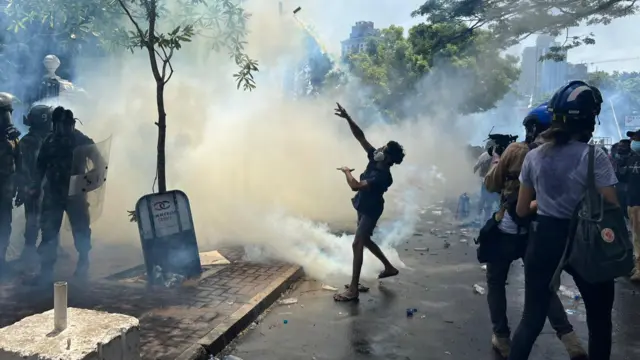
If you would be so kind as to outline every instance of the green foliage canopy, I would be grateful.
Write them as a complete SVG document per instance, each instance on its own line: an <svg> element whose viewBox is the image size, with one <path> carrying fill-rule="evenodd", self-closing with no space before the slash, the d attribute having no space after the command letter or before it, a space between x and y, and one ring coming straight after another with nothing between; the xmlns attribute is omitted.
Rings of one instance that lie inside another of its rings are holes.
<svg viewBox="0 0 640 360"><path fill-rule="evenodd" d="M635 0L584 0L576 1L560 0L428 0L411 15L419 17L425 17L427 22L437 24L441 23L462 22L467 24L467 28L441 40L441 47L450 41L470 36L480 29L488 29L496 41L504 48L514 45L534 34L548 34L554 36L565 35L565 41L559 46L554 48L546 57L557 60L565 59L567 50L583 45L590 45L596 43L593 34L570 33L569 28L581 25L609 24L615 19L636 14L640 6Z"/></svg>
<svg viewBox="0 0 640 360"><path fill-rule="evenodd" d="M458 39L442 46L438 45L441 39L465 28L463 24L423 24L413 26L405 37L403 27L392 26L381 31L380 37L370 39L364 51L350 54L347 59L351 72L372 90L371 98L375 106L390 118L397 119L408 115L405 110L405 100L415 98L432 99L434 105L443 99L420 84L427 74L450 78L453 83L444 85L458 86L455 95L466 100L456 104L458 111L468 114L487 110L491 108L511 90L511 84L518 78L517 58L510 56L502 56L493 45L490 32L476 31L473 36ZM433 90L441 91L436 85Z"/></svg>
<svg viewBox="0 0 640 360"><path fill-rule="evenodd" d="M93 42L107 49L125 48L132 51L136 48L142 48L151 42L157 46L159 58L165 59L176 50L180 49L183 43L191 42L194 37L200 36L211 41L212 51L227 51L240 69L235 76L238 86L248 90L255 88L252 72L258 71L257 62L249 58L244 51L247 20L249 16L236 0L180 0L169 9L165 0L8 0L4 10L8 23L8 30L17 33L22 31L29 33L25 44L36 46L40 44L39 37L54 40L61 47L70 49L74 52L81 52L85 44ZM149 36L149 29L153 22L153 35Z"/></svg>

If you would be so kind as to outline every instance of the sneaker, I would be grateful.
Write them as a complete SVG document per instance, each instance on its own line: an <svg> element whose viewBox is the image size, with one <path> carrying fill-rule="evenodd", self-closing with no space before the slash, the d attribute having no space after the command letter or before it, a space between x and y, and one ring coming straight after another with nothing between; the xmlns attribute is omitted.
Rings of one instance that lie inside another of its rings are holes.
<svg viewBox="0 0 640 360"><path fill-rule="evenodd" d="M510 352L510 348L511 342L509 337L499 337L493 333L492 338L492 346L495 351L499 353L502 357L507 358L508 358Z"/></svg>
<svg viewBox="0 0 640 360"><path fill-rule="evenodd" d="M564 345L569 355L571 360L587 360L588 358L586 350L583 347L580 341L575 332L570 332L570 333L563 335L560 339Z"/></svg>

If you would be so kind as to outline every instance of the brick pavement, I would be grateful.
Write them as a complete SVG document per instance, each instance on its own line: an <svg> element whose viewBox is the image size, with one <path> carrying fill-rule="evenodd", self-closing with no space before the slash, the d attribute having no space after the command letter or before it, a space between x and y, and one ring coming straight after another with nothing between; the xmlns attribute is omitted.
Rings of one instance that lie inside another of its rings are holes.
<svg viewBox="0 0 640 360"><path fill-rule="evenodd" d="M248 263L241 260L242 253L235 250L220 251L231 261L231 265L220 265L221 269L214 274L201 280L197 286L174 289L156 289L151 293L144 285L111 281L93 281L87 286L69 284L69 306L74 307L94 309L131 315L140 319L141 329L142 355L144 359L173 359L210 332L216 326L250 300L287 270L291 269L290 265L279 263L264 264ZM44 292L24 287L15 286L12 290L0 291L0 327L4 327L30 315L48 310L53 307L53 290Z"/></svg>

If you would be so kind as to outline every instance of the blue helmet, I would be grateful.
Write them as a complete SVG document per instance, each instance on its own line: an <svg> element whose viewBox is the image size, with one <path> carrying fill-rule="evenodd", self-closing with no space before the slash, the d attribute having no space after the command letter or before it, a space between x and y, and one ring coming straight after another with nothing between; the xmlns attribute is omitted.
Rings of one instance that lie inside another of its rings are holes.
<svg viewBox="0 0 640 360"><path fill-rule="evenodd" d="M545 102L540 105L534 108L528 113L523 122L523 126L527 128L535 125L538 130L542 131L550 127L552 120L552 113L549 111L547 102Z"/></svg>
<svg viewBox="0 0 640 360"><path fill-rule="evenodd" d="M560 88L553 96L548 104L548 109L553 115L553 120L557 121L566 122L570 119L594 119L600 112L603 100L600 92L597 88L579 80L575 80Z"/></svg>

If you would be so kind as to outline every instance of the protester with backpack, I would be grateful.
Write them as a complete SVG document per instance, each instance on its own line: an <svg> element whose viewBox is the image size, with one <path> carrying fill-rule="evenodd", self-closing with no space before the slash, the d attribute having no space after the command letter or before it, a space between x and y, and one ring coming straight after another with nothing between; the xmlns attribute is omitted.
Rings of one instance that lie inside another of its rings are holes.
<svg viewBox="0 0 640 360"><path fill-rule="evenodd" d="M573 81L558 90L549 102L548 107L553 116L550 129L542 134L545 144L527 153L520 174L520 185L516 211L521 218L537 213L525 258L525 303L522 319L513 337L510 360L524 360L528 359L533 346L544 325L556 284L552 287L553 279L558 280L562 268L572 275L585 303L589 336L589 360L610 360L612 337L612 310L614 298L614 279L616 275L608 267L610 263L598 263L595 259L608 255L607 250L602 251L603 246L618 246L624 238L619 229L620 222L624 223L615 188L617 181L611 162L601 148L588 145L594 130L596 118L601 109L602 97L599 90L581 81ZM615 218L615 226L596 231L601 225L602 220ZM589 267L608 276L596 277L588 271ZM585 211L586 208L598 209L600 215L594 217L593 211ZM589 245L595 252L586 251L585 243ZM582 250L582 258L575 253L576 249ZM591 202L596 196L601 202ZM593 243L596 235L598 242Z"/></svg>
<svg viewBox="0 0 640 360"><path fill-rule="evenodd" d="M485 248L487 268L488 301L491 320L493 326L492 347L504 357L508 357L510 350L510 331L506 314L507 306L505 285L512 262L525 256L529 227L532 217L522 218L516 214L517 195L520 184L518 178L526 154L540 144L539 134L548 129L551 124L551 116L547 109L547 104L545 103L530 111L523 122L526 132L525 141L510 144L500 158L498 163L489 170L484 180L487 190L493 193L501 193L500 210L494 215L498 223L492 237L479 245ZM558 337L564 344L571 359L579 359L587 355L568 319L563 305L557 294L553 294L549 307L548 318Z"/></svg>

